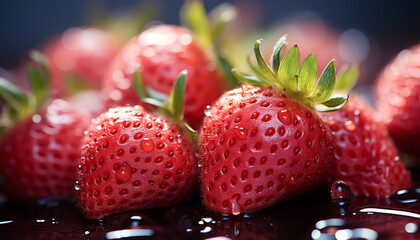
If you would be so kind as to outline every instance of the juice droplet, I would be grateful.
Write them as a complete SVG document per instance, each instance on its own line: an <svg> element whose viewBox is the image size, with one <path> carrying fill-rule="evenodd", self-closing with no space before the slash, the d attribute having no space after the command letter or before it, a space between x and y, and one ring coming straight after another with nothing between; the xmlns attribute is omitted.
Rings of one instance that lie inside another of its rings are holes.
<svg viewBox="0 0 420 240"><path fill-rule="evenodd" d="M401 190L391 195L390 198L393 201L399 203L411 203L418 202L420 197L420 194L414 191L408 190Z"/></svg>
<svg viewBox="0 0 420 240"><path fill-rule="evenodd" d="M247 138L248 132L247 130L241 127L235 126L233 129L234 134L240 139L243 140Z"/></svg>
<svg viewBox="0 0 420 240"><path fill-rule="evenodd" d="M344 126L346 130L351 132L356 130L356 126L354 122L352 121L345 121L344 124Z"/></svg>
<svg viewBox="0 0 420 240"><path fill-rule="evenodd" d="M124 183L128 182L131 178L132 176L132 170L130 166L128 165L123 165L115 172L116 179Z"/></svg>
<svg viewBox="0 0 420 240"><path fill-rule="evenodd" d="M155 145L153 141L149 138L145 138L141 140L140 145L142 149L143 150L147 152L151 152L154 148L154 144Z"/></svg>
<svg viewBox="0 0 420 240"><path fill-rule="evenodd" d="M351 192L350 188L345 181L339 180L333 183L330 190L330 194L332 201L350 201L351 199Z"/></svg>
<svg viewBox="0 0 420 240"><path fill-rule="evenodd" d="M291 124L292 120L292 116L290 111L287 109L282 109L284 110L280 110L277 114L278 119L284 124L287 125Z"/></svg>
<svg viewBox="0 0 420 240"><path fill-rule="evenodd" d="M241 209L239 204L236 199L232 199L231 202L231 210L233 215L239 215L241 213Z"/></svg>

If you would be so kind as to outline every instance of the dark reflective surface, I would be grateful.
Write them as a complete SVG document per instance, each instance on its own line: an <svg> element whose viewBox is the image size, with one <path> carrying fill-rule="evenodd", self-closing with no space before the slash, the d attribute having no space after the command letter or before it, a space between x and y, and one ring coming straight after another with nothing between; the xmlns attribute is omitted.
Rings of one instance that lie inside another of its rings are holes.
<svg viewBox="0 0 420 240"><path fill-rule="evenodd" d="M98 221L85 219L79 211L76 200L58 201L45 201L34 204L21 204L8 201L4 202L0 209L0 239L132 239L209 239L224 236L218 240L227 239L335 239L339 237L346 240L350 236L360 239L413 239L420 238L420 217L420 193L414 189L410 191L401 191L389 199L382 200L352 197L343 201L331 201L328 190L323 193L310 193L255 213L235 216L224 216L205 209L201 204L198 194L185 204L170 208L153 209L113 215ZM420 187L418 183L414 185Z"/></svg>

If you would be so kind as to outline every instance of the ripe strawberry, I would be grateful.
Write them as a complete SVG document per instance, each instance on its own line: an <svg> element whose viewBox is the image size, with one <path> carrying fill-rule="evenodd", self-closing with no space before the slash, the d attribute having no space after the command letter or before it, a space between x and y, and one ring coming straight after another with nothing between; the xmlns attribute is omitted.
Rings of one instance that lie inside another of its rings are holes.
<svg viewBox="0 0 420 240"><path fill-rule="evenodd" d="M78 83L87 86L99 89L101 85L105 73L114 57L119 50L119 44L116 38L111 34L103 30L91 27L84 27L82 28L71 28L65 31L65 32L49 42L47 42L43 48L43 52L49 60L51 64L52 78L53 89L62 94L69 90L67 84L73 84L67 82L75 79L83 81Z"/></svg>
<svg viewBox="0 0 420 240"><path fill-rule="evenodd" d="M147 112L141 106L112 108L93 121L85 137L79 169L79 205L88 218L98 219L114 213L138 209L169 206L179 203L191 194L195 187L198 170L197 161L194 145L178 126L170 122L164 117L151 114ZM177 117L176 111L183 108L169 107L169 112L179 120L183 117ZM175 96L174 103L182 107L182 101L177 101Z"/></svg>
<svg viewBox="0 0 420 240"><path fill-rule="evenodd" d="M222 80L216 71L216 67L209 59L200 47L195 39L194 35L186 29L181 27L169 25L160 25L148 29L138 36L130 41L116 58L104 80L104 86L103 95L109 106L118 106L127 104L134 105L141 102L135 91L132 80L135 70L139 67L142 80L146 88L166 94L170 93L179 72L184 69L188 70L188 78L185 95L185 120L194 127L198 127L204 116L204 110L206 106L214 101L222 94L224 89Z"/></svg>
<svg viewBox="0 0 420 240"><path fill-rule="evenodd" d="M77 160L80 156L80 145L83 137L83 133L89 124L89 116L63 100L57 99L45 104L48 84L41 78L35 79L33 75L42 76L32 68L30 72L33 91L33 96L20 91L5 79L0 78L0 99L4 100L7 105L6 111L2 118L0 130L4 131L0 140L0 173L5 176L6 183L5 187L11 197L20 200L36 200L46 198L75 197L74 183L77 176L76 170Z"/></svg>
<svg viewBox="0 0 420 240"><path fill-rule="evenodd" d="M317 84L317 65L315 55L309 55L304 61L299 72L299 51L297 46L292 47L282 60L280 56L286 38L279 39L272 57L272 69L270 69L262 58L259 49L260 40L257 42L254 49L259 67L251 66L256 72L258 78L234 69L234 73L244 82L261 85L257 87L248 86L225 93L208 112L203 124L199 138L199 150L202 169L201 176L204 203L209 208L225 214L234 214L255 211L310 189L320 182L332 153L330 146L330 136L321 120L314 111L317 103L323 104L330 109L342 105L347 99L339 97L330 98L335 84L335 73L333 61L327 66Z"/></svg>
<svg viewBox="0 0 420 240"><path fill-rule="evenodd" d="M410 174L403 164L387 132L385 125L374 118L374 114L371 108L363 101L358 97L354 95L350 99L347 106L338 111L332 112L321 113L322 118L330 127L332 131L334 140L334 158L328 169L329 182L331 183L336 180L344 180L350 187L352 194L356 195L376 197L387 197L399 190L410 188L411 184L411 179Z"/></svg>
<svg viewBox="0 0 420 240"><path fill-rule="evenodd" d="M375 88L377 112L381 119L386 125L390 134L399 150L420 157L420 151L419 147L420 141L420 86L420 75L418 74L420 54L420 44L407 50L402 51L383 71L377 80Z"/></svg>

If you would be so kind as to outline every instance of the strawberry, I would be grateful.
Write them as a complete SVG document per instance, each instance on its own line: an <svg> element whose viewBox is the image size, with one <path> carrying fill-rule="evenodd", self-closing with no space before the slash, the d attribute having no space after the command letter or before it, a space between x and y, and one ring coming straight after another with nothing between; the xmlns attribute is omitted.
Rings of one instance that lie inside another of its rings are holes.
<svg viewBox="0 0 420 240"><path fill-rule="evenodd" d="M392 62L388 64L378 78L375 85L376 105L378 114L387 127L390 134L399 150L413 155L420 158L420 151L419 147L420 141L420 124L419 120L420 116L420 76L418 73L420 66L419 62L420 54L420 44L409 49L402 51Z"/></svg>
<svg viewBox="0 0 420 240"><path fill-rule="evenodd" d="M35 200L47 198L70 197L75 197L74 183L77 176L76 170L77 160L80 156L80 147L84 132L89 124L89 116L65 101L60 99L56 99L52 101L47 100L48 84L39 71L30 67L29 72L33 94L26 94L4 79L0 77L0 99L5 101L7 107L3 113L1 125L0 152L1 157L0 164L0 173L5 176L6 183L5 187L11 197L20 200Z"/></svg>
<svg viewBox="0 0 420 240"><path fill-rule="evenodd" d="M357 195L375 197L381 198L388 197L397 191L403 189L411 188L411 179L409 171L406 169L399 156L397 151L392 142L384 124L375 119L373 111L365 102L355 95L351 95L347 106L338 111L321 113L322 118L332 130L334 141L334 158L328 169L328 177L330 183L336 180L344 180L350 187L352 194Z"/></svg>
<svg viewBox="0 0 420 240"><path fill-rule="evenodd" d="M100 29L92 27L84 27L80 28L70 28L60 35L45 44L42 51L49 60L51 64L52 78L53 89L58 91L59 94L68 93L69 89L65 89L75 82L73 81L78 80L77 84L91 87L99 89L101 85L104 75L114 57L119 50L119 43L115 36L110 33Z"/></svg>
<svg viewBox="0 0 420 240"><path fill-rule="evenodd" d="M109 106L116 106L128 104L133 105L141 103L141 102L135 91L132 81L133 75L136 69L140 67L140 74L146 88L166 94L170 93L177 75L181 70L188 69L188 78L185 95L185 120L194 127L197 128L201 122L204 115L204 110L206 106L214 101L222 94L224 89L222 80L216 71L215 64L211 62L197 42L194 35L185 28L171 25L157 25L146 30L137 37L131 40L117 56L104 80L104 84L103 95Z"/></svg>
<svg viewBox="0 0 420 240"><path fill-rule="evenodd" d="M260 40L256 42L254 49L259 68L250 63L257 76L253 76L234 69L234 74L243 81L258 86L246 86L225 93L207 112L199 137L199 149L201 165L201 187L204 203L207 207L224 214L234 214L250 212L258 210L312 188L321 181L332 152L330 146L330 135L323 123L314 110L324 108L331 110L338 108L345 103L346 97L332 96L335 80L334 61L327 66L317 82L317 62L313 53L304 60L299 72L299 51L296 45L291 48L282 59L282 51L286 37L282 37L277 43L272 56L272 68L268 67L259 50Z"/></svg>
<svg viewBox="0 0 420 240"><path fill-rule="evenodd" d="M84 142L80 164L78 186L79 190L79 203L82 210L88 218L98 219L114 213L147 208L170 206L185 200L192 192L196 184L197 172L197 159L193 142L188 137L181 128L166 117L146 112L143 107L137 106L111 108L94 120L88 130ZM182 102L173 93L167 110L178 122L182 117ZM178 86L185 86L185 74L183 78L184 84L175 84L174 93Z"/></svg>

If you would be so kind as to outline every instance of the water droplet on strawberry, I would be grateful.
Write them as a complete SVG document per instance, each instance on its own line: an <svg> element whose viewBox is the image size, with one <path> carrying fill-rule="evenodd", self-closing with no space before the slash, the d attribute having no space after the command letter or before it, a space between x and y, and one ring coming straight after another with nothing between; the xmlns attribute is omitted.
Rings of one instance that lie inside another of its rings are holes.
<svg viewBox="0 0 420 240"><path fill-rule="evenodd" d="M330 190L330 195L332 200L335 201L350 201L351 197L351 192L350 188L345 181L339 180L333 183Z"/></svg>
<svg viewBox="0 0 420 240"><path fill-rule="evenodd" d="M234 134L240 139L243 140L247 138L248 132L247 130L241 127L235 126L233 129Z"/></svg>
<svg viewBox="0 0 420 240"><path fill-rule="evenodd" d="M40 123L42 119L40 115L38 114L34 114L32 117L32 121L35 123Z"/></svg>
<svg viewBox="0 0 420 240"><path fill-rule="evenodd" d="M292 116L290 111L287 109L282 109L284 110L280 110L277 114L278 119L284 124L287 125L291 124L292 120Z"/></svg>
<svg viewBox="0 0 420 240"><path fill-rule="evenodd" d="M80 165L78 165L78 167L77 171L79 175L82 173L82 166Z"/></svg>
<svg viewBox="0 0 420 240"><path fill-rule="evenodd" d="M344 124L344 126L347 131L351 131L349 132L355 131L356 127L356 126L353 121L345 121Z"/></svg>
<svg viewBox="0 0 420 240"><path fill-rule="evenodd" d="M117 180L122 182L125 183L129 181L131 179L132 175L132 168L128 165L124 164L116 171L115 175Z"/></svg>
<svg viewBox="0 0 420 240"><path fill-rule="evenodd" d="M231 202L231 211L233 215L239 215L241 213L241 209L239 203L238 203L236 198L234 199L232 199Z"/></svg>
<svg viewBox="0 0 420 240"><path fill-rule="evenodd" d="M152 140L149 138L145 138L141 140L140 145L142 149L143 150L147 152L149 152L153 150L154 148L154 144L153 140Z"/></svg>
<svg viewBox="0 0 420 240"><path fill-rule="evenodd" d="M76 181L75 186L74 187L76 191L79 191L80 190L80 186L79 181Z"/></svg>
<svg viewBox="0 0 420 240"><path fill-rule="evenodd" d="M211 106L209 105L207 105L204 112L205 116L210 117L212 117L211 112Z"/></svg>

